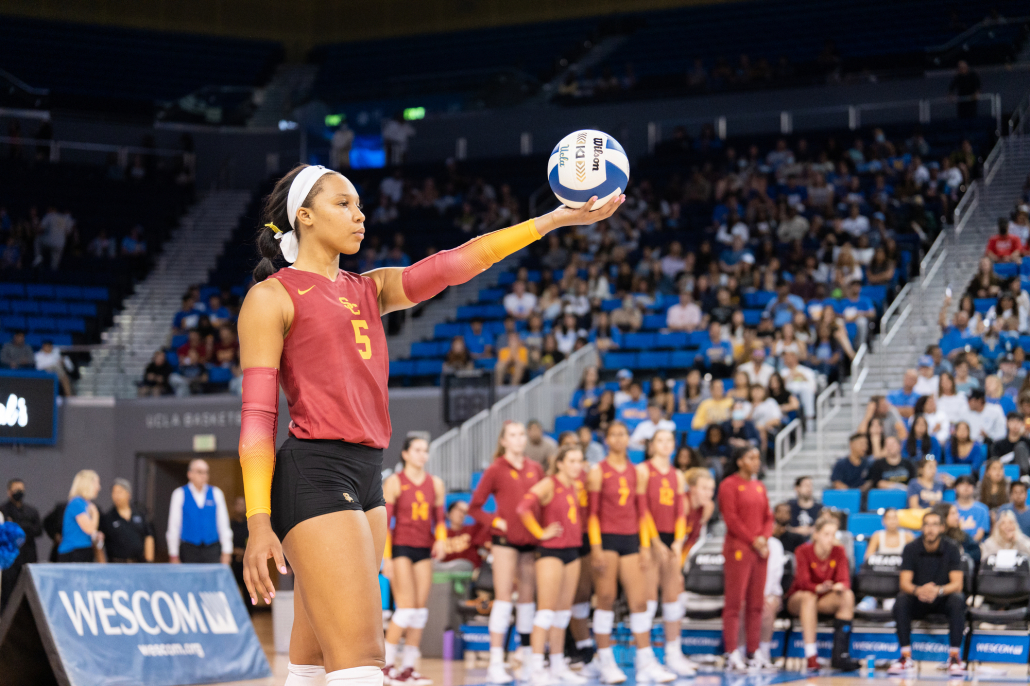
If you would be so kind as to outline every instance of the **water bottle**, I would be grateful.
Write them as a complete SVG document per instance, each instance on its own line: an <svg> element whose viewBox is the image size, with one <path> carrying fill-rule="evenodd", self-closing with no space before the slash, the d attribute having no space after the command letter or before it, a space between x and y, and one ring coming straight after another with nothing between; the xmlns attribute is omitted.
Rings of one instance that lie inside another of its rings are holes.
<svg viewBox="0 0 1030 686"><path fill-rule="evenodd" d="M875 673L875 657L872 655L867 655L866 658L866 674L865 674L867 678L873 678Z"/></svg>

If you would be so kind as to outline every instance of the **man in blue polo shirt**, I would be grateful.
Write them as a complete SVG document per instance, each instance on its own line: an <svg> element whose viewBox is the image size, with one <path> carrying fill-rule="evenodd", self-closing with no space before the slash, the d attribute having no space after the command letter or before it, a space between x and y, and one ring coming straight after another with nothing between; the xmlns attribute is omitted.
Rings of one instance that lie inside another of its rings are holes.
<svg viewBox="0 0 1030 686"><path fill-rule="evenodd" d="M648 418L648 401L647 396L643 395L641 386L639 382L632 382L629 386L628 394L630 398L617 407L616 418L625 424L631 433L641 422Z"/></svg>
<svg viewBox="0 0 1030 686"><path fill-rule="evenodd" d="M909 369L904 372L902 388L891 392L887 396L888 402L896 408L903 418L910 419L914 412L914 406L920 395L914 391L918 378L918 372L914 369Z"/></svg>
<svg viewBox="0 0 1030 686"><path fill-rule="evenodd" d="M988 507L975 499L976 491L976 480L971 474L964 474L955 480L956 507L960 517L960 527L965 531L978 543L982 541L991 530L991 522L990 511Z"/></svg>
<svg viewBox="0 0 1030 686"><path fill-rule="evenodd" d="M721 326L718 322L713 322L708 327L709 339L703 342L695 358L695 365L701 372L710 372L715 378L729 378L733 372L733 351L732 346L729 342L722 339Z"/></svg>
<svg viewBox="0 0 1030 686"><path fill-rule="evenodd" d="M166 536L170 563L216 563L229 564L233 553L233 536L224 494L219 488L209 484L209 466L203 459L194 459L189 464L187 475L189 482L172 492Z"/></svg>
<svg viewBox="0 0 1030 686"><path fill-rule="evenodd" d="M859 281L853 281L846 287L846 297L835 302L835 310L844 317L845 322L854 323L857 329L856 345L860 346L867 341L869 322L875 317L876 311L875 306L869 298L861 295L861 285Z"/></svg>
<svg viewBox="0 0 1030 686"><path fill-rule="evenodd" d="M483 333L483 321L480 319L473 319L470 323L470 331L464 335L464 339L466 347L472 357L476 359L492 356L492 342L490 336Z"/></svg>
<svg viewBox="0 0 1030 686"><path fill-rule="evenodd" d="M796 312L805 312L805 301L800 297L790 293L790 284L785 280L781 280L777 286L777 297L769 302L765 308L765 312L771 314L773 318L773 323L776 328L779 328L792 321Z"/></svg>

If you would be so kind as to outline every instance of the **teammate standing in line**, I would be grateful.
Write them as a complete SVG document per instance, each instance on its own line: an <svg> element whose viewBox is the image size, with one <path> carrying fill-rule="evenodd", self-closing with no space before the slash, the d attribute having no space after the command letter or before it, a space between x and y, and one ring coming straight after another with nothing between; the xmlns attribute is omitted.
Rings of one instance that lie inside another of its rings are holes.
<svg viewBox="0 0 1030 686"><path fill-rule="evenodd" d="M651 544L652 564L647 572L648 613L653 619L652 606L657 607L660 588L665 639L665 666L679 676L694 676L697 668L683 654L681 647L682 622L685 610L680 595L683 591L683 580L681 556L687 533L684 509L684 478L672 465L670 459L675 449L675 436L670 430L656 431L650 442L650 459L637 467L638 476L645 484L646 503Z"/></svg>
<svg viewBox="0 0 1030 686"><path fill-rule="evenodd" d="M644 502L646 483L638 478L636 467L628 460L629 431L623 422L615 421L609 425L606 436L609 453L606 459L591 469L587 481L590 511L588 523L596 600L593 622L593 629L598 648L593 661L584 668L587 675L598 677L603 683L616 684L625 681L627 677L617 665L611 645L614 616L613 608L620 582L626 595L630 613L630 627L636 643L636 681L666 683L675 680L676 676L657 661L650 644L652 617L647 610L646 571L650 563L650 539L646 513L640 507Z"/></svg>
<svg viewBox="0 0 1030 686"><path fill-rule="evenodd" d="M244 580L254 605L260 595L269 604L275 592L266 564L270 558L285 573L285 552L296 574L294 623L291 636L288 686L379 686L383 683L384 651L378 576L387 535L386 509L382 491L382 453L391 437L387 385L390 361L380 316L429 299L449 286L463 283L556 228L605 220L625 201L621 195L592 213L593 199L577 211L562 207L544 216L476 238L452 250L441 251L406 268L382 268L360 275L339 270L339 254L356 255L366 232L357 190L344 176L323 167L299 165L280 180L267 199L257 243L263 259L253 272L256 283L245 299L239 319L243 401L239 450L246 496L249 536L244 559ZM276 454L275 442L280 381L290 407L290 436ZM275 270L280 254L293 268Z"/></svg>
<svg viewBox="0 0 1030 686"><path fill-rule="evenodd" d="M517 587L519 602L516 606L516 630L523 637L521 654L524 680L528 680L532 652L529 643L529 636L533 629L535 610L535 562L536 539L525 527L516 510L523 497L544 475L541 466L524 455L527 438L524 424L509 421L502 428L492 464L484 472L470 503L469 514L485 525L492 527L492 544L494 596L488 625L491 645L487 678L490 683L503 684L513 681L504 666L504 647L511 618L513 593ZM494 496L497 508L494 514L484 512L483 507L490 495Z"/></svg>
<svg viewBox="0 0 1030 686"><path fill-rule="evenodd" d="M571 608L579 578L583 518L579 503L580 476L584 462L582 450L578 445L561 448L554 458L551 474L532 486L516 509L528 531L539 540L535 561L537 605L531 637L531 685L548 686L556 681L569 684L583 685L588 679L571 671L564 660L565 631L571 619ZM544 669L544 649L550 643L550 673ZM539 519L534 511L540 511Z"/></svg>
<svg viewBox="0 0 1030 686"><path fill-rule="evenodd" d="M384 682L389 686L429 686L432 682L417 671L422 633L428 618L427 602L432 582L433 558L442 559L447 535L444 511L445 489L442 479L427 473L424 468L428 457L428 442L423 438L408 437L400 454L404 469L384 480L383 487L388 522L394 520L393 533L388 532L382 572L390 581L396 607L386 632ZM400 671L394 667L399 642L403 635L405 644Z"/></svg>
<svg viewBox="0 0 1030 686"><path fill-rule="evenodd" d="M697 544L714 512L715 479L707 468L696 467L682 472L687 490L684 496L684 505L686 525L686 537L683 548L683 558L689 555L691 549Z"/></svg>
<svg viewBox="0 0 1030 686"><path fill-rule="evenodd" d="M591 599L593 592L592 570L590 562L591 548L586 525L589 515L589 500L586 485L586 473L576 480L582 526L582 534L580 552L581 564L576 592L571 611L571 619L569 631L575 643L575 651L571 657L573 663L583 664L592 661L596 649L590 629Z"/></svg>
<svg viewBox="0 0 1030 686"><path fill-rule="evenodd" d="M725 576L725 599L723 611L723 635L726 654L726 668L732 670L746 670L748 666L738 647L738 637L741 609L743 605L747 652L752 654L759 649L762 613L767 572L768 547L766 541L771 534L773 521L765 487L756 477L761 467L761 457L758 448L745 448L733 456L736 472L726 477L719 486L718 499L720 513L726 523L726 534L723 548Z"/></svg>

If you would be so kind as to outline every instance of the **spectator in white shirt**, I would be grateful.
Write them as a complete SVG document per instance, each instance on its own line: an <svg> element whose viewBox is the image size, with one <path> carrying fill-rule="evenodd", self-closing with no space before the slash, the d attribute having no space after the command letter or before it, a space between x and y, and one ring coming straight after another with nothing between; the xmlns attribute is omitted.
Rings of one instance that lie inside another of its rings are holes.
<svg viewBox="0 0 1030 686"><path fill-rule="evenodd" d="M869 232L870 224L868 218L860 214L860 208L856 202L850 205L849 216L841 222L842 230L856 238Z"/></svg>
<svg viewBox="0 0 1030 686"><path fill-rule="evenodd" d="M798 354L791 350L783 352L782 359L783 365L780 374L783 379L785 388L797 397L803 408L807 420L815 421L815 397L818 385L815 372L811 369L798 363Z"/></svg>
<svg viewBox="0 0 1030 686"><path fill-rule="evenodd" d="M923 164L920 155L914 155L910 165L910 169L913 173L913 180L921 187L930 182L930 173L927 167Z"/></svg>
<svg viewBox="0 0 1030 686"><path fill-rule="evenodd" d="M534 294L527 292L525 282L520 280L515 282L512 288L512 292L506 295L503 300L504 307L509 315L518 320L525 320L534 312L537 302L537 298Z"/></svg>
<svg viewBox="0 0 1030 686"><path fill-rule="evenodd" d="M379 188L381 194L387 196L395 204L399 203L402 197L404 188L404 182L401 170L398 167L391 176L384 177L380 183Z"/></svg>
<svg viewBox="0 0 1030 686"><path fill-rule="evenodd" d="M680 293L678 303L670 307L667 313L666 327L672 331L682 331L691 332L700 328L702 321L702 313L700 308L693 300L692 294L686 290Z"/></svg>
<svg viewBox="0 0 1030 686"><path fill-rule="evenodd" d="M71 383L65 365L65 360L59 348L55 347L51 340L43 340L41 349L34 354L35 366L37 370L51 373L56 375L60 383L66 397L73 395Z"/></svg>
<svg viewBox="0 0 1030 686"><path fill-rule="evenodd" d="M918 377L914 388L914 392L923 396L937 396L939 387L939 378L934 372L934 363L933 358L929 355L924 355L919 358L918 367Z"/></svg>
<svg viewBox="0 0 1030 686"><path fill-rule="evenodd" d="M570 313L578 317L585 317L591 310L591 305L587 290L587 282L578 279L575 283L574 292L566 293L563 297L564 305L563 309L566 314Z"/></svg>
<svg viewBox="0 0 1030 686"><path fill-rule="evenodd" d="M746 374L750 384L755 385L768 386L769 379L775 371L773 366L765 362L766 353L763 347L758 346L753 349L751 355L751 360L739 366L737 371Z"/></svg>
<svg viewBox="0 0 1030 686"><path fill-rule="evenodd" d="M189 481L186 485L173 491L170 504L166 539L170 562L200 562L229 564L233 553L233 535L224 493L217 487L209 485L209 466L203 459L195 459L190 462L187 474ZM187 491L192 502L186 501Z"/></svg>
<svg viewBox="0 0 1030 686"><path fill-rule="evenodd" d="M669 253L660 260L662 274L675 281L676 276L685 269L685 260L682 253L682 246L680 242L676 241L672 241L669 246Z"/></svg>
<svg viewBox="0 0 1030 686"><path fill-rule="evenodd" d="M1007 436L1007 427L1005 413L999 404L987 403L983 389L974 389L969 392L967 401L969 410L965 418L970 428L970 435L974 441L1001 441Z"/></svg>
<svg viewBox="0 0 1030 686"><path fill-rule="evenodd" d="M647 406L648 418L639 423L631 435L629 447L632 449L641 449L645 448L647 442L651 440L656 432L660 430L667 430L675 434L676 426L674 422L668 419L663 418L662 408L656 403L652 403Z"/></svg>
<svg viewBox="0 0 1030 686"><path fill-rule="evenodd" d="M936 405L948 418L952 425L965 419L969 412L969 405L965 394L957 391L953 375L947 372L942 372L939 376L939 393Z"/></svg>
<svg viewBox="0 0 1030 686"><path fill-rule="evenodd" d="M632 384L634 376L631 370L627 369L622 369L617 372L616 377L620 389L616 391L613 399L616 410L624 403L630 400L629 388Z"/></svg>
<svg viewBox="0 0 1030 686"><path fill-rule="evenodd" d="M921 396L914 408L914 417L921 415L925 416L929 433L935 437L942 445L950 438L951 428L951 423L947 415L937 407L936 399L933 395Z"/></svg>

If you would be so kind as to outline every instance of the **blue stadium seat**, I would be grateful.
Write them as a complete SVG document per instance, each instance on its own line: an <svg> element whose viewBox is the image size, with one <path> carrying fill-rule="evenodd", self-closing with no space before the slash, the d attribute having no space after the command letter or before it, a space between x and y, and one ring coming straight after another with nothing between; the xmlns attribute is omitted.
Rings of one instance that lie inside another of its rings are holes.
<svg viewBox="0 0 1030 686"><path fill-rule="evenodd" d="M427 341L420 341L411 344L410 357L415 358L428 358L437 356L437 347L435 342Z"/></svg>
<svg viewBox="0 0 1030 686"><path fill-rule="evenodd" d="M91 302L71 302L66 304L67 310L67 314L82 317L97 317L97 307L95 303Z"/></svg>
<svg viewBox="0 0 1030 686"><path fill-rule="evenodd" d="M39 313L46 315L68 315L68 307L67 303L56 301L45 301L40 303L39 304Z"/></svg>
<svg viewBox="0 0 1030 686"><path fill-rule="evenodd" d="M670 358L670 368L680 369L692 367L694 365L697 353L679 350L673 352Z"/></svg>
<svg viewBox="0 0 1030 686"><path fill-rule="evenodd" d="M641 352L638 356L637 366L642 369L659 370L665 369L670 365L671 353L664 351L651 351L649 352Z"/></svg>
<svg viewBox="0 0 1030 686"><path fill-rule="evenodd" d="M627 456L630 461L634 464L638 464L642 463L645 457L645 451L642 449L631 449L627 451Z"/></svg>
<svg viewBox="0 0 1030 686"><path fill-rule="evenodd" d="M755 309L743 309L744 323L748 326L758 326L762 318L763 310Z"/></svg>
<svg viewBox="0 0 1030 686"><path fill-rule="evenodd" d="M858 513L860 510L861 496L861 491L857 489L839 490L828 490L823 491L823 506L852 513Z"/></svg>
<svg viewBox="0 0 1030 686"><path fill-rule="evenodd" d="M0 283L0 297L7 298L25 298L25 288L23 284L17 283Z"/></svg>
<svg viewBox="0 0 1030 686"><path fill-rule="evenodd" d="M32 315L39 314L40 310L39 311L40 302L29 300L14 300L10 302L10 309L13 314L19 314Z"/></svg>
<svg viewBox="0 0 1030 686"><path fill-rule="evenodd" d="M435 359L417 360L415 363L414 376L440 376L442 372L443 360Z"/></svg>
<svg viewBox="0 0 1030 686"><path fill-rule="evenodd" d="M0 314L10 314L11 301L6 299L0 299Z"/></svg>
<svg viewBox="0 0 1030 686"><path fill-rule="evenodd" d="M173 369L177 370L179 366L179 361L177 353L174 350L168 349L164 351L165 353L166 359Z"/></svg>
<svg viewBox="0 0 1030 686"><path fill-rule="evenodd" d="M957 496L954 489L946 489L943 494L942 501L948 503L953 503L957 501Z"/></svg>
<svg viewBox="0 0 1030 686"><path fill-rule="evenodd" d="M776 293L772 291L756 291L743 294L743 306L746 308L765 308L769 302L776 298Z"/></svg>
<svg viewBox="0 0 1030 686"><path fill-rule="evenodd" d="M108 289L105 287L84 287L82 290L83 298L87 300L100 301L108 301L110 297Z"/></svg>
<svg viewBox="0 0 1030 686"><path fill-rule="evenodd" d="M1020 266L1014 263L1002 262L996 262L994 265L994 271L1000 278L1011 278L1015 276L1019 273Z"/></svg>
<svg viewBox="0 0 1030 686"><path fill-rule="evenodd" d="M52 335L52 340L55 346L68 346L73 344L73 340L70 334L64 333L60 333Z"/></svg>
<svg viewBox="0 0 1030 686"><path fill-rule="evenodd" d="M1006 464L1003 465L1005 477L1011 481L1019 480L1020 474L1019 466L1014 464ZM985 473L987 464L981 465L979 476L981 480Z"/></svg>
<svg viewBox="0 0 1030 686"><path fill-rule="evenodd" d="M686 347L689 335L685 332L668 332L664 333L656 334L654 340L654 347L662 349L680 349Z"/></svg>
<svg viewBox="0 0 1030 686"><path fill-rule="evenodd" d="M478 486L483 474L483 471L476 471L471 474L470 481L470 491L474 492Z"/></svg>
<svg viewBox="0 0 1030 686"><path fill-rule="evenodd" d="M666 315L662 314L648 314L644 316L643 321L642 330L649 331L656 331L665 327L667 320Z"/></svg>
<svg viewBox="0 0 1030 686"><path fill-rule="evenodd" d="M621 305L621 300L617 299L607 299L601 302L601 307L602 311L606 312L610 312L618 309Z"/></svg>
<svg viewBox="0 0 1030 686"><path fill-rule="evenodd" d="M705 330L699 330L690 333L688 339L687 347L694 349L700 348L703 345L709 341L709 333Z"/></svg>
<svg viewBox="0 0 1030 686"><path fill-rule="evenodd" d="M414 362L411 360L391 360L389 363L389 373L391 377L411 376L414 371Z"/></svg>
<svg viewBox="0 0 1030 686"><path fill-rule="evenodd" d="M693 448L697 448L703 441L705 436L706 430L703 429L699 430L690 430L687 435L686 442L687 445Z"/></svg>
<svg viewBox="0 0 1030 686"><path fill-rule="evenodd" d="M28 317L27 319L28 329L33 332L52 332L58 330L58 320L52 317Z"/></svg>
<svg viewBox="0 0 1030 686"><path fill-rule="evenodd" d="M848 518L848 531L856 536L862 535L867 538L876 531L883 529L881 518L880 514L870 513L862 513L852 512Z"/></svg>
<svg viewBox="0 0 1030 686"><path fill-rule="evenodd" d="M583 423L584 418L580 416L568 415L562 415L555 418L554 431L557 434L567 431L576 431Z"/></svg>
<svg viewBox="0 0 1030 686"><path fill-rule="evenodd" d="M637 353L630 353L610 351L604 354L602 359L605 369L613 369L632 368L637 366Z"/></svg>
<svg viewBox="0 0 1030 686"><path fill-rule="evenodd" d="M82 287L78 286L65 286L59 285L54 287L54 294L55 298L63 300L83 300Z"/></svg>
<svg viewBox="0 0 1030 686"><path fill-rule="evenodd" d="M868 547L868 540L855 540L853 544L854 559L856 563L856 566L860 566L865 558L865 554Z"/></svg>
<svg viewBox="0 0 1030 686"><path fill-rule="evenodd" d="M56 324L58 330L64 332L84 333L86 329L85 321L81 318L77 317L66 317L62 318L58 318Z"/></svg>
<svg viewBox="0 0 1030 686"><path fill-rule="evenodd" d="M886 301L887 293L887 286L883 285L868 285L861 288L861 295L868 298L878 307L882 307Z"/></svg>
<svg viewBox="0 0 1030 686"><path fill-rule="evenodd" d="M653 348L655 339L653 334L647 333L628 333L623 336L622 348L640 350Z"/></svg>
<svg viewBox="0 0 1030 686"><path fill-rule="evenodd" d="M498 276L498 280L497 282L499 286L506 286L510 285L514 283L516 279L516 272L503 272Z"/></svg>
<svg viewBox="0 0 1030 686"><path fill-rule="evenodd" d="M492 371L496 368L497 358L481 358L474 360L474 364L475 368L480 369L484 369Z"/></svg>
<svg viewBox="0 0 1030 686"><path fill-rule="evenodd" d="M434 328L434 338L442 339L444 338L449 339L455 336L462 335L466 332L467 326L459 323L454 323L447 322L438 324Z"/></svg>
<svg viewBox="0 0 1030 686"><path fill-rule="evenodd" d="M453 503L459 501L470 502L472 496L471 492L453 492L445 494L445 509L449 509Z"/></svg>
<svg viewBox="0 0 1030 686"><path fill-rule="evenodd" d="M35 299L51 299L55 298L54 288L52 285L36 284L28 284L26 287L26 296Z"/></svg>
<svg viewBox="0 0 1030 686"><path fill-rule="evenodd" d="M948 474L956 478L960 476L967 475L972 473L972 465L952 464L938 464L938 472Z"/></svg>
<svg viewBox="0 0 1030 686"><path fill-rule="evenodd" d="M993 306L997 303L994 298L976 298L974 301L974 306L977 313L984 314Z"/></svg>
<svg viewBox="0 0 1030 686"><path fill-rule="evenodd" d="M228 384L231 379L233 378L231 369L214 365L208 365L208 382L214 384Z"/></svg>
<svg viewBox="0 0 1030 686"><path fill-rule="evenodd" d="M883 509L891 508L904 509L907 505L907 495L906 491L897 489L873 489L868 492L867 499L867 510L873 512ZM824 503L825 501L825 491L824 493Z"/></svg>
<svg viewBox="0 0 1030 686"><path fill-rule="evenodd" d="M27 329L25 316L21 315L6 315L0 318L0 324L4 329L18 331Z"/></svg>
<svg viewBox="0 0 1030 686"><path fill-rule="evenodd" d="M670 419L675 423L677 432L689 432L691 429L691 425L694 415L693 413L674 413Z"/></svg>
<svg viewBox="0 0 1030 686"><path fill-rule="evenodd" d="M1030 276L1030 257L1023 257L1020 267L1020 272L1021 276Z"/></svg>
<svg viewBox="0 0 1030 686"><path fill-rule="evenodd" d="M221 289L215 286L205 286L201 288L199 293L200 301L206 305L211 296L220 295Z"/></svg>
<svg viewBox="0 0 1030 686"><path fill-rule="evenodd" d="M498 302L502 300L506 294L504 289L500 288L493 288L489 289L481 289L478 294L479 301L483 303Z"/></svg>

